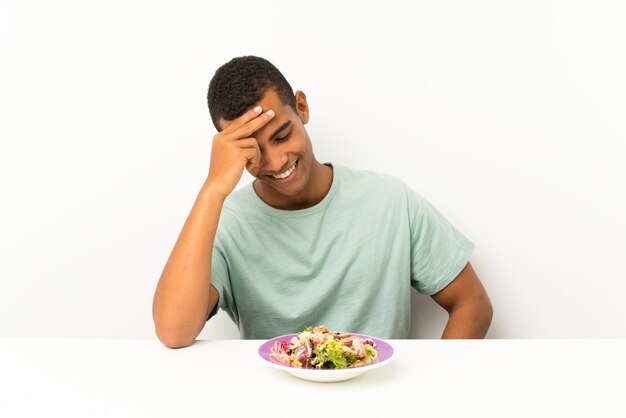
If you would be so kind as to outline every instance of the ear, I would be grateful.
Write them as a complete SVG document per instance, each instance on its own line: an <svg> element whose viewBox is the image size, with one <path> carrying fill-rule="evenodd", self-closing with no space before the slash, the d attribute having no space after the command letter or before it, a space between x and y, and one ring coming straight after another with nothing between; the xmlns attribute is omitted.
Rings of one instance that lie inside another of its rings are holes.
<svg viewBox="0 0 626 418"><path fill-rule="evenodd" d="M296 104L298 115L304 124L308 123L309 117L309 109L305 93L298 89L295 94Z"/></svg>

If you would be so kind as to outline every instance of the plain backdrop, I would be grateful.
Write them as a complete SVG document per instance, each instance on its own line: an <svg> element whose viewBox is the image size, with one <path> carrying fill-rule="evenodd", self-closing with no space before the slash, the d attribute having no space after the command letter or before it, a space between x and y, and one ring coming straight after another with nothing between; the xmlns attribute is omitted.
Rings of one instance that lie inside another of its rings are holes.
<svg viewBox="0 0 626 418"><path fill-rule="evenodd" d="M395 175L431 202L477 246L471 260L492 299L495 314L488 338L626 338L626 220L625 154L626 124L626 3L619 1L532 1L345 2L243 1L199 2L117 1L0 1L0 338L155 338L150 307L156 283L209 169L211 139L215 135L206 104L207 86L216 69L232 57L251 54L269 58L294 86L307 94L311 117L307 128L318 160ZM414 293L411 338L439 338L448 315L428 297ZM235 324L222 312L207 324L199 338L239 338ZM245 172L239 187L253 179Z"/></svg>

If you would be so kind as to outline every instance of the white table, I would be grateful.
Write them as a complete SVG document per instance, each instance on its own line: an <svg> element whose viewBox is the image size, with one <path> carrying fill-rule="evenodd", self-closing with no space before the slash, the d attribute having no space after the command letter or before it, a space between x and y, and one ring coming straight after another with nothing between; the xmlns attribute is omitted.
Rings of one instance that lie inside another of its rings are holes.
<svg viewBox="0 0 626 418"><path fill-rule="evenodd" d="M389 365L368 372L352 380L336 383L317 383L305 381L263 364L256 351L262 341L256 340L197 341L193 346L176 350L168 349L156 340L6 340L0 340L0 417L178 417L243 416L328 417L378 416L445 417L626 417L626 405L622 399L626 392L626 340L495 340L479 341L387 340L395 349L394 359Z"/></svg>

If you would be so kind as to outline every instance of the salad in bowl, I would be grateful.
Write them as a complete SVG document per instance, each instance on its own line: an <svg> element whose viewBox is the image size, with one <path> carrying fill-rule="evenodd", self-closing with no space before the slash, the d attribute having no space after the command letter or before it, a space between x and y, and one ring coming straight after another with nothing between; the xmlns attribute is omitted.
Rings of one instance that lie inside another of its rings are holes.
<svg viewBox="0 0 626 418"><path fill-rule="evenodd" d="M276 340L270 351L270 358L282 365L301 368L336 369L358 367L369 363L376 359L378 354L375 348L376 344L372 338L368 337L364 338L351 334L330 332L324 325L313 328L309 327L289 340Z"/></svg>
<svg viewBox="0 0 626 418"><path fill-rule="evenodd" d="M282 370L302 379L319 382L336 382L350 379L365 372L382 366L389 363L393 355L394 351L390 344L380 339L361 334L340 332L330 332L325 326L318 326L314 328L310 327L301 332L281 336L265 341L259 348L258 353L265 363Z"/></svg>

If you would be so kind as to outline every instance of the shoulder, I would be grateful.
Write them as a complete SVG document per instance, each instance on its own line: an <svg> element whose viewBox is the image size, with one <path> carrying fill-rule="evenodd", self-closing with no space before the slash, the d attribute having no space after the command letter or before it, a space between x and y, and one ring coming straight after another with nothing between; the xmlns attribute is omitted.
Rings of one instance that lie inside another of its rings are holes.
<svg viewBox="0 0 626 418"><path fill-rule="evenodd" d="M392 196L405 197L406 193L406 183L396 176L389 174L371 170L357 169L341 165L332 164L337 168L338 172L341 176L342 182L346 187L343 188L362 193L373 193L379 196Z"/></svg>

